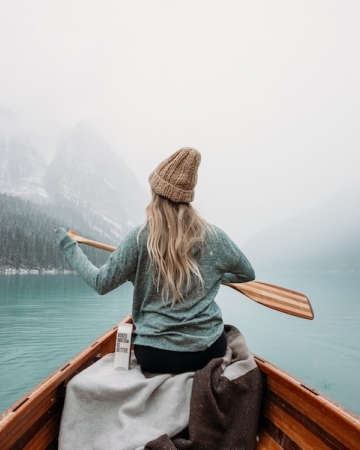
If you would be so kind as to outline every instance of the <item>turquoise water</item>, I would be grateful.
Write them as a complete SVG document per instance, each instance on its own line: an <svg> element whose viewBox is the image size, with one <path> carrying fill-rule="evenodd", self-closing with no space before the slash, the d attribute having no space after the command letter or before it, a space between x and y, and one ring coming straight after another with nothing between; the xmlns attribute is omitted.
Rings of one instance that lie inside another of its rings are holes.
<svg viewBox="0 0 360 450"><path fill-rule="evenodd" d="M283 314L259 305L230 288L221 287L218 300L223 312L225 322L236 325L245 335L250 350L296 376L306 383L360 415L360 386L358 381L360 369L360 278L357 273L295 274L264 273L257 274L259 280L305 293L310 298L315 314L315 321L310 321ZM97 295L80 279L74 275L56 274L22 274L10 275L0 274L0 412L4 411L36 384L117 323L131 311L132 286L127 284L104 296Z"/></svg>
<svg viewBox="0 0 360 450"><path fill-rule="evenodd" d="M0 412L4 411L29 390L79 352L116 324L130 312L132 289L130 283L104 296L100 296L93 291L80 279L73 275L22 275L0 275Z"/></svg>

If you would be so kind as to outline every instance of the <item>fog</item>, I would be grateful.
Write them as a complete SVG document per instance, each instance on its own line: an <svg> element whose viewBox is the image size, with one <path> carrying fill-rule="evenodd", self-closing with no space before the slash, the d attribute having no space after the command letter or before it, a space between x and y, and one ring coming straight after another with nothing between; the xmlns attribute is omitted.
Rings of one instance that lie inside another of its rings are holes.
<svg viewBox="0 0 360 450"><path fill-rule="evenodd" d="M299 1L171 1L166 0L138 1L86 1L0 0L0 104L12 111L36 136L44 138L43 151L53 152L51 137L64 127L74 126L80 121L88 121L104 136L131 167L141 184L147 187L147 176L160 161L182 146L194 146L203 155L194 205L204 217L227 230L237 242L242 243L259 230L292 217L322 203L345 187L358 183L360 162L359 93L360 65L360 3L355 1Z"/></svg>

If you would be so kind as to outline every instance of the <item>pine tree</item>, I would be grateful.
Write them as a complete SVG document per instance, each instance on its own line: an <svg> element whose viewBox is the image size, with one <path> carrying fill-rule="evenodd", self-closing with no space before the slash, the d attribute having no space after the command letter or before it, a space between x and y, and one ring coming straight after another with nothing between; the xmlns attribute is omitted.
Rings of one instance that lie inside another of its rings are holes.
<svg viewBox="0 0 360 450"><path fill-rule="evenodd" d="M71 210L69 216L63 210L57 211L52 206L48 207L39 205L16 197L0 194L0 270L10 269L37 270L69 270L70 268L56 245L53 230L60 224L67 228L76 228L78 232L91 238L93 231L85 222L78 210L74 214ZM93 263L98 266L104 263L109 254L92 248L83 248L85 252Z"/></svg>

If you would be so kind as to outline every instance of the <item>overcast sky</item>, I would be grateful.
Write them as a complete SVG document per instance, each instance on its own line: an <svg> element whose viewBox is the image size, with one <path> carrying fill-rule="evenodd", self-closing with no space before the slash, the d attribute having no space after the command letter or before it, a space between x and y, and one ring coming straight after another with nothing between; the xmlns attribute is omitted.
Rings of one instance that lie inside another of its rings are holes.
<svg viewBox="0 0 360 450"><path fill-rule="evenodd" d="M203 158L194 206L208 219L224 227L239 244L259 230L318 204L344 186L358 182L360 168L360 25L360 2L356 0L266 0L262 1L132 0L0 0L0 104L12 110L26 123L46 134L54 125L71 126L82 120L91 121L129 164L141 183L147 186L148 175L159 162L182 146L192 146L201 151Z"/></svg>

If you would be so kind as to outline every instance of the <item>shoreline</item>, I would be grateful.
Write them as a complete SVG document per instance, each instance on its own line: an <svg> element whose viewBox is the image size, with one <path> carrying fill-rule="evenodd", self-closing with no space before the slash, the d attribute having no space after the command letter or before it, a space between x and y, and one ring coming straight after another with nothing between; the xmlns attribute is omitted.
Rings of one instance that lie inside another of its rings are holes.
<svg viewBox="0 0 360 450"><path fill-rule="evenodd" d="M72 274L75 272L70 270L48 269L16 269L8 268L6 269L0 269L0 275L2 274L7 275L38 274L51 274L55 275L60 274Z"/></svg>
<svg viewBox="0 0 360 450"><path fill-rule="evenodd" d="M52 275L61 274L75 274L75 270L61 269L24 269L4 268L0 268L0 274L8 275L27 274L54 274ZM348 273L357 273L360 271L356 269L346 269L348 270L340 269L330 269L328 270L317 270L316 273L320 274L322 273L327 274L331 273L335 274ZM284 273L288 274L303 273L314 273L314 270L277 270L271 271L271 270L266 273Z"/></svg>

